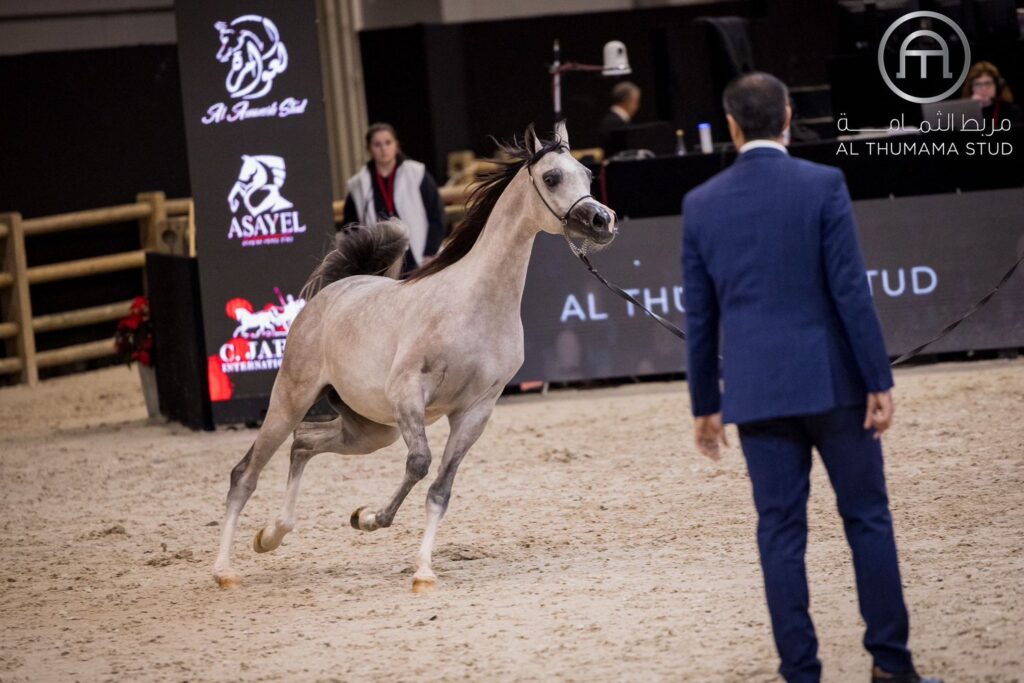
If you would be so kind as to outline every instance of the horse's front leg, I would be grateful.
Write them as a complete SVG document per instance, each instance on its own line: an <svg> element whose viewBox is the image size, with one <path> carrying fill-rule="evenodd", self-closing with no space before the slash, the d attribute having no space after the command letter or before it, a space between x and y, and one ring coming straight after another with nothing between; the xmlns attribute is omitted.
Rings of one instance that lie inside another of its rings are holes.
<svg viewBox="0 0 1024 683"><path fill-rule="evenodd" d="M413 583L413 592L421 592L433 589L436 583L436 577L431 568L431 561L437 530L449 504L454 479L458 468L463 458L482 433L488 421L497 398L497 394L485 398L459 413L452 414L449 418L451 429L441 464L436 477L429 489L426 500L426 521L423 539L417 557Z"/></svg>
<svg viewBox="0 0 1024 683"><path fill-rule="evenodd" d="M402 436L408 448L408 452L404 477L398 488L385 506L375 511L370 511L367 506L360 507L351 514L350 522L354 529L365 531L371 531L390 526L396 513L412 488L427 475L431 461L431 455L425 430L425 404L423 383L416 378L396 387L392 395L396 418Z"/></svg>

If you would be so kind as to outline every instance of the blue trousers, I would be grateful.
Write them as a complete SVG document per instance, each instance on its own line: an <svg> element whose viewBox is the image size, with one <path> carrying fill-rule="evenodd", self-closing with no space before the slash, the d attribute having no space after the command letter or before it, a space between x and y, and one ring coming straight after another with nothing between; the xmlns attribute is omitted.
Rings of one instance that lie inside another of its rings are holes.
<svg viewBox="0 0 1024 683"><path fill-rule="evenodd" d="M867 626L863 642L877 666L895 674L914 670L907 644L909 623L903 596L884 475L881 444L863 426L865 407L840 408L824 414L775 419L739 425L741 444L748 466L758 518L757 537L774 637L781 660L780 672L788 683L818 682L821 670L814 627L808 612L809 598L804 559L807 539L807 504L813 447L818 449L834 490L854 564L860 611Z"/></svg>

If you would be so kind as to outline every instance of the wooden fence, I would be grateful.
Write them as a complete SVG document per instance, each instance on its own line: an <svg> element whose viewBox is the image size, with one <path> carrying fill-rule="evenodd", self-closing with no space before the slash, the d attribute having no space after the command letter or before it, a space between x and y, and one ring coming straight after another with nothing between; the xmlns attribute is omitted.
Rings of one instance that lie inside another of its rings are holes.
<svg viewBox="0 0 1024 683"><path fill-rule="evenodd" d="M35 334L116 320L128 315L131 300L34 317L31 306L30 286L37 284L144 267L146 251L195 255L194 209L191 197L167 200L163 192L140 193L135 203L24 220L19 213L0 213L0 343L13 339L13 355L0 358L0 375L18 375L20 382L35 385L39 380L39 369L112 356L115 352L114 339L110 338L43 351L36 351ZM138 220L140 235L140 248L136 250L31 267L27 266L25 238L36 235L102 226ZM456 222L464 215L467 184L439 188L448 216ZM342 217L344 201L334 201L332 207L336 222Z"/></svg>
<svg viewBox="0 0 1024 683"><path fill-rule="evenodd" d="M17 374L21 382L33 385L38 382L39 369L114 355L114 338L42 351L36 351L35 334L116 320L128 314L131 300L46 315L33 316L29 289L32 285L118 271L143 268L146 251L187 254L194 253L194 222L191 198L167 200L163 192L140 193L135 203L24 220L19 213L0 214L0 244L3 262L0 272L0 341L13 340L14 355L0 358L0 375ZM83 229L137 220L140 233L140 248L136 250L28 267L25 243L29 236Z"/></svg>

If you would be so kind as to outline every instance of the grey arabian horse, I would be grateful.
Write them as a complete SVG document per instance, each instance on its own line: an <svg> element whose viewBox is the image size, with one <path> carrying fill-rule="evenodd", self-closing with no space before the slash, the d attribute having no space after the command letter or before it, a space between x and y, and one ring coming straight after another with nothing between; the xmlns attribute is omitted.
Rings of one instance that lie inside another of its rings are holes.
<svg viewBox="0 0 1024 683"><path fill-rule="evenodd" d="M355 227L339 234L337 246L314 272L302 293L308 302L294 322L264 422L250 450L232 472L219 551L213 577L221 587L239 586L241 577L230 567L230 553L238 518L268 460L294 430L285 502L277 518L257 533L253 545L256 552L274 551L295 525L295 506L304 466L319 453L363 454L373 452L402 438L408 448L404 477L389 501L380 508L360 507L351 516L352 527L366 532L389 526L411 488L427 475L432 460L424 427L447 415L451 430L437 474L427 493L425 531L415 565L413 591L429 590L437 582L430 563L437 530L448 504L457 467L485 427L501 391L522 364L524 353L520 306L534 238L541 231L608 244L617 231L613 212L590 196L591 173L568 153L568 136L561 122L552 141L539 140L530 126L522 146L504 147L512 158L475 188L467 217L435 260L402 281L385 276L404 255L408 237L399 222L383 222L371 227ZM308 409L325 395L338 415L327 422L302 421Z"/></svg>

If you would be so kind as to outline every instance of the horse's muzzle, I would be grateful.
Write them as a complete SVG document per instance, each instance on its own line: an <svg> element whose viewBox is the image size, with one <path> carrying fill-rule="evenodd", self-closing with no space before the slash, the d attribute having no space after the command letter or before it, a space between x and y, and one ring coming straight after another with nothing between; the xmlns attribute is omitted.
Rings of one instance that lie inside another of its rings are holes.
<svg viewBox="0 0 1024 683"><path fill-rule="evenodd" d="M568 218L567 228L574 236L585 238L599 245L608 245L618 233L617 218L614 212L607 207L595 201L588 201L581 203L574 208Z"/></svg>

